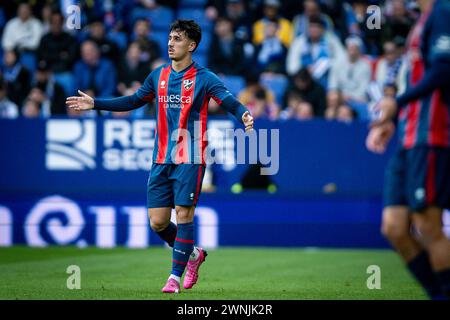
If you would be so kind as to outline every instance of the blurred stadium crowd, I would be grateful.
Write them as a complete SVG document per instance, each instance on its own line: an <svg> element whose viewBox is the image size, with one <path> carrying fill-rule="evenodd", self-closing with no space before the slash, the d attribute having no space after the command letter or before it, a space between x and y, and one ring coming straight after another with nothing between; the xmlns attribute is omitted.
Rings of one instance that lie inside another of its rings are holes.
<svg viewBox="0 0 450 320"><path fill-rule="evenodd" d="M232 93L250 109L255 118L307 120L316 117L346 121L370 119L374 103L383 95L396 95L402 92L406 67L404 56L407 34L420 13L414 1L400 0L345 0L257 0L253 1L233 0L100 0L18 1L2 1L0 9L0 118L69 116L74 117L128 117L139 118L154 114L154 104L130 112L114 113L94 111L79 113L65 109L65 98L80 89L95 97L111 97L132 94L142 83L150 71L167 62L167 37L170 24L176 19L194 19L203 29L202 41L194 56L195 61L217 73ZM80 28L71 29L66 22L72 13L66 9L71 5L78 5L80 9ZM381 9L381 28L373 28L366 22L377 13L366 9L375 4ZM223 110L212 100L209 106L209 114L224 114Z"/></svg>

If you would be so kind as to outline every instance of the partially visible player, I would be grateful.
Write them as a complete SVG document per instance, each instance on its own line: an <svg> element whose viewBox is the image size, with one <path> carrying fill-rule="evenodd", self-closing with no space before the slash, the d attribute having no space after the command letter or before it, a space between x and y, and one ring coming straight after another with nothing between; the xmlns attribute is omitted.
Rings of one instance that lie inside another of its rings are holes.
<svg viewBox="0 0 450 320"><path fill-rule="evenodd" d="M418 0L422 14L409 36L407 46L407 55L409 68L407 90L400 96L395 99L386 97L379 103L380 118L372 124L366 143L369 150L379 153L383 153L395 130L395 120L398 116L399 148L387 167L384 188L384 203L382 231L407 264L408 268L425 290L431 299L450 299L450 242L443 232L442 216L444 208L450 208L450 0Z"/></svg>
<svg viewBox="0 0 450 320"><path fill-rule="evenodd" d="M194 246L194 211L197 204L205 171L206 132L208 103L211 98L235 116L245 127L246 131L253 129L253 119L248 110L234 98L215 74L193 61L191 56L201 41L201 28L192 20L177 20L171 26L168 38L168 53L172 63L163 65L152 72L134 95L111 99L93 99L81 91L79 97L74 96L67 99L67 105L76 110L84 110L97 109L115 111L127 111L141 107L149 101L156 99L157 135L155 141L152 166L147 187L147 206L152 229L173 248L172 271L162 292L169 293L179 293L181 278L186 267L187 271L183 283L184 289L189 289L197 283L199 267L204 261L207 254L205 250ZM170 221L172 207L176 210L177 226Z"/></svg>

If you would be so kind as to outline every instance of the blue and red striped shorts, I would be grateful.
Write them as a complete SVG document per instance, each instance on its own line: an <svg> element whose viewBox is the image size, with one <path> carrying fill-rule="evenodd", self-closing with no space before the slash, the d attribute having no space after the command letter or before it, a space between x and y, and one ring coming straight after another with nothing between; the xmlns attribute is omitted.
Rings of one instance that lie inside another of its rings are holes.
<svg viewBox="0 0 450 320"><path fill-rule="evenodd" d="M205 165L199 164L160 164L154 163L151 168L147 186L147 208L174 207L177 205L190 207L196 205L201 192L202 183L205 172Z"/></svg>
<svg viewBox="0 0 450 320"><path fill-rule="evenodd" d="M442 208L450 208L450 149L448 148L425 146L418 146L410 149L399 149L389 163L385 172L384 191L384 206L408 206L412 212L422 212L426 207L435 206Z"/></svg>

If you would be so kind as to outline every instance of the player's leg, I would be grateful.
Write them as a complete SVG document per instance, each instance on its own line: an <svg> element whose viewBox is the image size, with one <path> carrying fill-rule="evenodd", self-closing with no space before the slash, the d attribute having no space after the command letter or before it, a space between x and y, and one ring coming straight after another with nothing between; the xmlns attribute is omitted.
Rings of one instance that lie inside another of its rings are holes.
<svg viewBox="0 0 450 320"><path fill-rule="evenodd" d="M173 246L172 255L172 269L168 280L162 291L166 293L180 293L180 286L181 278L188 263L189 258L192 253L194 246L194 228L193 223L194 211L194 207L186 207L176 206L177 220L177 231Z"/></svg>
<svg viewBox="0 0 450 320"><path fill-rule="evenodd" d="M442 208L449 206L450 194L450 153L448 149L431 147L417 147L408 151L407 159L408 163L407 184L407 196L410 209L415 213L412 216L413 225L417 231L417 237L429 256L430 266L434 272L435 278L440 286L441 290L441 296L446 295L450 297L450 243L443 232L442 217L443 212Z"/></svg>
<svg viewBox="0 0 450 320"><path fill-rule="evenodd" d="M443 209L436 207L429 207L419 213L414 214L413 218L413 222L419 234L419 240L428 252L433 270L434 270L441 287L442 293L450 299L450 241L444 233L442 221Z"/></svg>
<svg viewBox="0 0 450 320"><path fill-rule="evenodd" d="M177 227L174 223L170 221L172 208L170 207L164 207L160 208L148 208L148 214L150 222L151 229L157 233L160 238L164 241L171 247L173 247L177 231Z"/></svg>
<svg viewBox="0 0 450 320"><path fill-rule="evenodd" d="M196 278L191 286L183 286L188 289L195 283L198 277L198 268L204 260L206 256L206 252L200 248L194 247L194 218L195 206L198 199L205 170L203 165L187 164L180 164L178 165L173 165L168 177L170 181L173 181L173 188L174 200L177 217L177 232L173 248L172 271L166 286L168 286L170 281L175 281L178 285L187 265L188 271L186 279ZM196 257L195 277L192 277L192 260ZM164 287L162 292L174 292L169 290L164 291Z"/></svg>
<svg viewBox="0 0 450 320"><path fill-rule="evenodd" d="M174 205L173 188L172 189L173 182L168 178L172 169L171 165L161 164L153 164L150 173L147 186L147 204L150 223L153 230L156 231L159 236L170 245L173 247L177 229L174 223L170 223L171 209ZM180 281L170 277L161 291L165 293L180 293Z"/></svg>
<svg viewBox="0 0 450 320"><path fill-rule="evenodd" d="M151 229L158 234L160 238L169 244L169 246L173 247L173 243L175 239L177 229L175 224L170 221L171 213L171 209L174 205L172 183L169 179L170 166L162 164L153 164L149 176L147 187L147 203L148 213Z"/></svg>
<svg viewBox="0 0 450 320"><path fill-rule="evenodd" d="M198 201L200 195L202 183L205 171L205 166L198 164L182 164L177 166L177 170L173 176L175 180L174 187L174 194L176 207L178 228L177 239L184 239L190 243L184 242L184 247L186 252L191 252L187 258L178 256L178 261L181 257L183 262L188 262L185 266L187 269L183 284L184 289L189 289L198 282L199 269L205 260L207 253L204 249L194 246L194 217L195 207ZM182 265L175 265L173 266L181 270ZM177 245L177 241L175 241L175 248ZM174 258L176 252L174 250Z"/></svg>
<svg viewBox="0 0 450 320"><path fill-rule="evenodd" d="M179 251L174 250L174 256L173 269L182 274L185 268L188 268L184 279L183 286L186 289L190 289L197 283L200 265L205 261L207 254L206 250L194 246L194 225L193 221L194 217L195 207L176 206L178 230L177 236L174 248L179 247L180 251L184 251L182 257Z"/></svg>
<svg viewBox="0 0 450 320"><path fill-rule="evenodd" d="M428 254L412 235L410 231L411 229L411 215L407 206L389 206L384 209L383 213L382 232L401 257L405 262L409 270L412 274L425 290L430 298L434 299L440 297L441 293L440 286L438 281L431 266Z"/></svg>
<svg viewBox="0 0 450 320"><path fill-rule="evenodd" d="M408 189L407 186L407 175L408 169L407 152L404 150L399 150L390 161L386 170L384 185L384 192L383 199L385 208L383 214L382 232L403 259L411 273L426 291L429 297L433 299L441 295L439 284L433 271L427 253L411 235L411 214L407 198Z"/></svg>
<svg viewBox="0 0 450 320"><path fill-rule="evenodd" d="M411 221L410 215L408 207L402 206L389 206L383 209L382 228L382 233L384 236L396 250L403 260L407 262L411 261L415 257L422 251L420 244L413 238L410 231Z"/></svg>
<svg viewBox="0 0 450 320"><path fill-rule="evenodd" d="M193 222L194 212L194 207L175 206L177 217L177 228L178 228L176 236L174 243L173 251L172 270L171 274L177 277L177 280L180 281L189 260L189 258L193 251L194 247L194 226Z"/></svg>

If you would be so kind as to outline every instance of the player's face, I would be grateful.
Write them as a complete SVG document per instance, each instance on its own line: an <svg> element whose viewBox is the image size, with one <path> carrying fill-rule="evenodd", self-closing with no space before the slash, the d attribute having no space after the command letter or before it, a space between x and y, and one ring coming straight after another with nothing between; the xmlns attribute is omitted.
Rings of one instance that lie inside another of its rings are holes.
<svg viewBox="0 0 450 320"><path fill-rule="evenodd" d="M168 43L168 54L170 59L177 61L181 60L187 56L188 54L192 53L195 48L195 43L186 36L184 32L173 31L169 34Z"/></svg>

